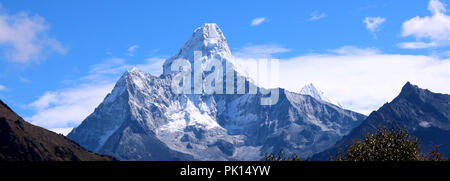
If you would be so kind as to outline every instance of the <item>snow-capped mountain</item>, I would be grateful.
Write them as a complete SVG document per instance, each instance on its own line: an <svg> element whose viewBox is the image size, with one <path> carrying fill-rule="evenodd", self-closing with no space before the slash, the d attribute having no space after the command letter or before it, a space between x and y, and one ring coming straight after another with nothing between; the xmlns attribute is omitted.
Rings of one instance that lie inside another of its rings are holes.
<svg viewBox="0 0 450 181"><path fill-rule="evenodd" d="M365 116L316 99L312 97L279 89L279 99L274 105L266 106L259 103L264 94L257 93L233 94L175 94L171 88L171 83L178 72L170 70L171 65L175 60L182 58L193 62L194 51L202 51L202 61L214 57L224 64L229 63L236 65L220 28L215 24L206 24L195 30L192 36L175 56L168 59L164 64L164 73L158 77L135 69L128 71L121 76L111 93L107 95L103 102L79 126L69 133L68 137L88 149L100 153L113 156L122 160L258 160L263 159L265 153L279 152L281 148L288 153L296 153L303 157L307 157L331 147L338 139L347 134L363 120ZM251 81L245 80L245 89L253 86ZM241 76L235 71L236 77Z"/></svg>
<svg viewBox="0 0 450 181"><path fill-rule="evenodd" d="M324 101L338 106L342 108L341 104L338 102L332 99L327 96L326 96L324 92L320 91L311 83L309 83L302 88L299 93L303 95L309 95L316 99Z"/></svg>

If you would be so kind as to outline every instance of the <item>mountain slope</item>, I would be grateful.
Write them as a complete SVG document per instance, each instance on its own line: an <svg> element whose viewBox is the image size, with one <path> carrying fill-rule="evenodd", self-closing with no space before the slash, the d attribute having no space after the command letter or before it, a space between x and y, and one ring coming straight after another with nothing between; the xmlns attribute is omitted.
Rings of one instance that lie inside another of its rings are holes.
<svg viewBox="0 0 450 181"><path fill-rule="evenodd" d="M392 102L384 104L379 110L371 113L367 119L341 140L331 149L314 156L315 159L328 159L328 153L334 154L337 147L345 148L345 145L351 144L353 139L360 138L366 133L372 131L378 127L390 126L394 125L400 128L404 128L413 135L421 139L423 151L427 152L431 150L434 145L439 146L440 150L446 157L450 156L450 95L444 94L434 93L428 90L420 88L408 82L405 84L400 93Z"/></svg>
<svg viewBox="0 0 450 181"><path fill-rule="evenodd" d="M7 105L0 100L0 160L7 161L92 161L109 161L114 159L108 156L101 156L88 151L82 148L82 147L61 135L33 125L25 121L8 107Z"/></svg>
<svg viewBox="0 0 450 181"><path fill-rule="evenodd" d="M251 80L245 79L246 94L231 94L175 94L171 89L171 84L177 72L169 69L174 60L183 59L193 62L194 51L202 51L201 61L207 60L213 57L225 64L231 64L236 77L240 76L223 34L216 24L206 24L196 29L191 37L180 50L177 54L167 60L164 65L164 74L158 77L133 69L123 74L112 91L96 109L93 113L68 135L69 138L95 152L114 156L122 160L259 160L263 158L265 153L277 152L281 149L289 153L298 153L302 155L311 155L327 149L343 136L347 134L363 120L365 116L316 99L312 97L290 92L279 88L279 100L275 105L265 106L260 104L261 98L266 97L261 92L249 93L249 87L254 86ZM204 76L208 76L208 72L203 72ZM235 77L234 83L238 82Z"/></svg>

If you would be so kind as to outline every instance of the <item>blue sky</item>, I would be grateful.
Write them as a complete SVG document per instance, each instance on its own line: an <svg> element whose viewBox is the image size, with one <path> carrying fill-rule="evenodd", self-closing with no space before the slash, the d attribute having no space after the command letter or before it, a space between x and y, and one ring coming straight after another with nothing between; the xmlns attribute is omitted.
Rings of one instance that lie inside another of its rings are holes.
<svg viewBox="0 0 450 181"><path fill-rule="evenodd" d="M136 66L155 74L161 71L160 66L164 59L176 53L196 27L208 22L217 23L224 33L232 52L245 58L262 52L269 53L287 63L284 67L299 67L285 72L298 72L300 68L303 73L287 75L284 85L290 90L299 90L303 84L311 82L349 109L368 113L394 97L404 83L408 80L437 92L449 93L449 61L450 27L447 9L448 0L422 0L410 1L404 0L390 1L386 0L312 1L185 1L124 1L98 0L94 1L72 0L43 0L39 1L25 0L1 0L0 17L0 97L21 115L36 124L58 131L76 126L103 98L112 87L115 81L126 69ZM334 71L349 72L346 74L326 74ZM73 115L63 111L71 108ZM57 118L73 116L62 121ZM69 99L72 95L80 99ZM371 73L361 73L364 69ZM390 67L391 71L383 68Z"/></svg>

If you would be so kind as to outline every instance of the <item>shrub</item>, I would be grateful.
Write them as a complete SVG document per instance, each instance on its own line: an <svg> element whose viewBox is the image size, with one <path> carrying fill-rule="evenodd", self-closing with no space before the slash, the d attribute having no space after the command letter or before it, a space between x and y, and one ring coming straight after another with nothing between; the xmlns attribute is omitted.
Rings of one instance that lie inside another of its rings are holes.
<svg viewBox="0 0 450 181"><path fill-rule="evenodd" d="M420 149L421 145L419 139L413 136L404 129L400 129L394 126L390 127L378 128L372 133L366 133L363 139L357 139L345 149L347 151L341 152L339 146L336 155L333 159L330 155L330 160L335 161L446 161L450 161L450 159L445 159L439 152L439 148L434 145L434 149L427 154L423 153ZM295 154L288 156L282 150L277 154L266 154L265 159L267 161L300 161L300 158Z"/></svg>
<svg viewBox="0 0 450 181"><path fill-rule="evenodd" d="M439 151L439 147L436 145L434 145L434 149L428 153L428 157L424 160L429 161L450 161L450 159L446 160L443 156Z"/></svg>
<svg viewBox="0 0 450 181"><path fill-rule="evenodd" d="M367 133L362 140L356 139L353 144L348 147L346 153L344 154L339 151L337 155L334 160L341 161L415 161L424 160L424 154L420 150L420 143L419 139L411 135L404 129L399 129L395 127L390 128L386 127L377 129L374 133Z"/></svg>
<svg viewBox="0 0 450 181"><path fill-rule="evenodd" d="M282 151L284 150L279 150L281 151L277 154L272 153L270 154L266 153L265 158L266 161L300 161L300 159L297 154L293 154L292 156L286 156L286 154Z"/></svg>

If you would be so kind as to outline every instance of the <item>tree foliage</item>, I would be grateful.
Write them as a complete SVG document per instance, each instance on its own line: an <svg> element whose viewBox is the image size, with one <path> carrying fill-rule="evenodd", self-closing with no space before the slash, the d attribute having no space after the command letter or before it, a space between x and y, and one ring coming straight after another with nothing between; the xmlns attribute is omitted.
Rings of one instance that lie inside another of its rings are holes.
<svg viewBox="0 0 450 181"><path fill-rule="evenodd" d="M300 161L300 159L297 154L292 154L292 156L287 156L286 153L285 154L283 150L279 150L281 151L277 154L272 153L270 154L266 153L265 158L266 161Z"/></svg>
<svg viewBox="0 0 450 181"><path fill-rule="evenodd" d="M450 161L450 159L446 159L441 155L437 146L434 146L434 149L426 154L421 151L421 144L419 139L413 136L407 131L404 129L400 129L394 126L389 127L379 128L371 133L366 133L363 139L356 139L352 144L348 146L344 152L342 152L339 147L336 155L334 158L330 156L330 160L335 161ZM293 154L289 156L281 150L278 154L266 154L265 159L267 161L301 161L297 154Z"/></svg>
<svg viewBox="0 0 450 181"><path fill-rule="evenodd" d="M411 135L404 129L399 129L395 127L389 128L385 127L377 129L374 133L367 133L362 140L356 139L352 145L348 146L346 153L344 154L338 151L338 154L335 158L335 160L348 161L415 161L424 160L424 155L420 149L420 143L419 139Z"/></svg>
<svg viewBox="0 0 450 181"><path fill-rule="evenodd" d="M429 161L450 161L450 158L446 160L443 155L439 152L439 147L436 145L434 145L434 149L428 153L428 157L424 160Z"/></svg>

